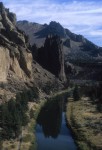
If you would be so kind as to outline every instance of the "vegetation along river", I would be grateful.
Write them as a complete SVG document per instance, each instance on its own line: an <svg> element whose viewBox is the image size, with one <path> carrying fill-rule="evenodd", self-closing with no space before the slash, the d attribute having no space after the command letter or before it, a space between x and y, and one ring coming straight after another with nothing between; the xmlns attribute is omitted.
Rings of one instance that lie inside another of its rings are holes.
<svg viewBox="0 0 102 150"><path fill-rule="evenodd" d="M38 116L37 121L36 133L37 141L38 150L77 150L77 148L72 137L72 135L70 129L67 127L65 117L65 102L66 100L64 95L64 97L60 96L59 98L58 96L50 100L48 100L42 108Z"/></svg>

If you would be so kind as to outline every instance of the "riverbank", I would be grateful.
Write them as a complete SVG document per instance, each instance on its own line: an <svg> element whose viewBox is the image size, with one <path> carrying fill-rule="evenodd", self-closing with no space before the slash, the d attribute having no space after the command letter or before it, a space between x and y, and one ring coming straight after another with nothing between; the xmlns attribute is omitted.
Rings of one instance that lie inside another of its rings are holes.
<svg viewBox="0 0 102 150"><path fill-rule="evenodd" d="M69 89L65 90L63 90L59 92L53 93L50 95L43 96L43 98L39 98L41 99L37 101L39 102L28 102L28 108L29 108L27 112L27 115L29 119L29 123L24 127L22 127L22 131L20 136L18 138L14 139L7 140L3 141L2 146L2 150L6 149L9 150L36 150L36 146L37 146L35 133L36 121L38 115L40 111L40 110L45 103L46 101L46 99L54 98L54 97L65 94L69 92L70 92L71 89L67 90Z"/></svg>
<svg viewBox="0 0 102 150"><path fill-rule="evenodd" d="M52 98L48 100L42 108L38 116L37 120L36 133L36 137L38 146L38 150L57 150L55 149L62 150L77 150L77 148L72 137L72 135L69 128L68 129L66 125L65 114L65 107L66 97L67 99L66 94L64 95L61 94L61 95L53 97L50 97Z"/></svg>
<svg viewBox="0 0 102 150"><path fill-rule="evenodd" d="M66 116L68 123L71 128L75 138L75 140L78 146L79 150L101 150L102 148L102 114L97 111L96 109L96 105L93 105L90 101L88 97L83 97L81 100L77 101L73 101L73 98L69 98L68 101L66 109Z"/></svg>
<svg viewBox="0 0 102 150"><path fill-rule="evenodd" d="M9 150L36 150L36 146L37 146L35 134L36 120L37 117L41 108L44 104L46 100L45 99L38 102L39 103L33 102L29 102L28 105L29 109L27 113L27 117L28 116L30 120L28 124L24 127L22 127L22 131L20 136L19 137L19 138L12 140L14 139L8 140L3 141L2 146L2 150L6 150L4 149Z"/></svg>
<svg viewBox="0 0 102 150"><path fill-rule="evenodd" d="M37 148L36 138L35 134L36 120L39 113L41 109L44 105L46 102L48 98L49 100L54 98L55 97L63 95L70 93L70 91L73 89L65 89L67 90L63 90L59 92L52 93L52 94L47 96L44 98L42 99L44 100L40 100L39 103L29 103L29 110L33 109L34 111L34 117L33 115L28 126L27 128L26 126L26 132L27 132L29 133L24 136L26 137L23 137L23 141L21 145L21 149L19 150L36 150ZM25 134L25 131L24 132Z"/></svg>

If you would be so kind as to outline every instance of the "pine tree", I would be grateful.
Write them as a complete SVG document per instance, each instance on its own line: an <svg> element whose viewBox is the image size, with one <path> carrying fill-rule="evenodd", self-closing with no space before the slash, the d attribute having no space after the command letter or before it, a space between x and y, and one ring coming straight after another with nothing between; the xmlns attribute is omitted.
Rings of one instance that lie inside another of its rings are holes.
<svg viewBox="0 0 102 150"><path fill-rule="evenodd" d="M76 101L80 99L79 90L77 85L76 85L73 91L73 99Z"/></svg>

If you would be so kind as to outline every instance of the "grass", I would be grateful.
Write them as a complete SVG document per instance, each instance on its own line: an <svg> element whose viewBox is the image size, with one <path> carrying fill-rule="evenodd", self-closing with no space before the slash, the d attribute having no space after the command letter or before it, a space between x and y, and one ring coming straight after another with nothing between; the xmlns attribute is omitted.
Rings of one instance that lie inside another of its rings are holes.
<svg viewBox="0 0 102 150"><path fill-rule="evenodd" d="M17 150L18 148L18 141L17 140L9 141L8 142L7 140L3 142L2 149L0 150Z"/></svg>
<svg viewBox="0 0 102 150"><path fill-rule="evenodd" d="M66 113L67 120L73 132L77 143L80 150L91 150L89 149L96 150L101 150L102 148L102 129L102 114L98 112L97 113L96 106L91 103L88 97L83 97L81 100L77 101L73 101L73 100L71 97L68 101Z"/></svg>
<svg viewBox="0 0 102 150"><path fill-rule="evenodd" d="M23 134L24 138L23 136L23 141L21 146L21 150L25 149L26 150L36 150L37 146L36 138L35 134L36 120L39 112L42 106L44 105L45 101L46 100L41 101L40 103L34 103L34 106L32 102L32 107L30 107L29 114L31 109L32 109L34 113L34 118L32 118L30 119L30 123L29 123L27 128L26 126L26 129L24 133Z"/></svg>

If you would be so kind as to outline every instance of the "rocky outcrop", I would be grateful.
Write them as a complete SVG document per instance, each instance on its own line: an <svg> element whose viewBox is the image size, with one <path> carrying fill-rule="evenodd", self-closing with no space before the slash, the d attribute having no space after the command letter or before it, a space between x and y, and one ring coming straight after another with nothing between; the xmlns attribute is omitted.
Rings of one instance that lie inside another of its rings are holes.
<svg viewBox="0 0 102 150"><path fill-rule="evenodd" d="M9 9L7 9L4 7L2 2L0 2L0 103L4 101L2 97L3 97L4 93L5 95L9 95L7 99L8 100L17 93L20 92L22 92L22 90L32 88L30 87L37 86L40 90L50 82L52 84L56 82L56 89L59 89L63 87L62 83L52 74L43 68L33 59L31 51L31 47L29 43L29 39L27 35L22 31L15 26L16 22L16 15L10 12ZM37 29L37 23L35 26L36 26Z"/></svg>
<svg viewBox="0 0 102 150"><path fill-rule="evenodd" d="M8 71L10 66L10 61L9 52L7 48L1 47L0 48L0 82L6 82L7 78Z"/></svg>
<svg viewBox="0 0 102 150"><path fill-rule="evenodd" d="M64 57L63 48L63 44L59 36L55 35L57 36L51 36L50 34L50 36L46 38L44 45L44 46L38 49L37 61L46 69L50 71L52 73L58 77L63 81L65 81L66 77L65 79L64 64Z"/></svg>
<svg viewBox="0 0 102 150"><path fill-rule="evenodd" d="M13 75L11 74L13 73L14 74L20 79L24 81L28 81L26 80L32 79L32 55L28 48L27 42L28 42L26 37L27 37L22 31L18 30L16 26L15 27L16 21L16 15L8 11L10 10L4 7L2 2L0 2L0 82L7 82L7 78ZM12 72L12 73L8 74L10 73L8 72Z"/></svg>

